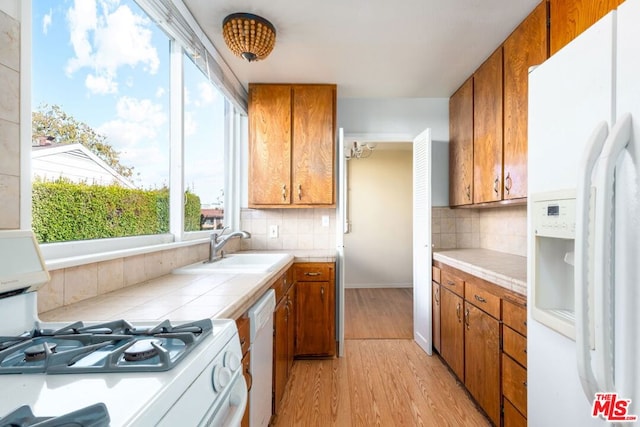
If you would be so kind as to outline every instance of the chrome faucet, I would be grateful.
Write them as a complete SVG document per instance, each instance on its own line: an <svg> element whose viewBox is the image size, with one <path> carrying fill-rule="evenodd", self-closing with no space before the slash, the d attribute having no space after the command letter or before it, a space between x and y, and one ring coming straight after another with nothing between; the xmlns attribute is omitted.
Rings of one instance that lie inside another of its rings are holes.
<svg viewBox="0 0 640 427"><path fill-rule="evenodd" d="M211 263L221 259L224 257L224 253L222 249L230 239L238 237L246 239L251 237L251 233L241 230L232 232L225 236L222 236L225 230L229 228L228 226L225 226L220 233L214 231L211 235L210 242L210 252L208 261L205 261L205 263ZM217 253L220 252L220 255Z"/></svg>

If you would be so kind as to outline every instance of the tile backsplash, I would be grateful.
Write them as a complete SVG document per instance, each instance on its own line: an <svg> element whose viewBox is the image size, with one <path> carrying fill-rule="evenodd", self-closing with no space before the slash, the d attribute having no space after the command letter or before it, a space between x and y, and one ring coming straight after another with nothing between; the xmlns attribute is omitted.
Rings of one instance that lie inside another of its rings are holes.
<svg viewBox="0 0 640 427"><path fill-rule="evenodd" d="M0 209L0 229L16 229L20 227L19 215L20 197L20 77L20 23L0 10L0 82L1 80L0 90L0 205L4 208Z"/></svg>
<svg viewBox="0 0 640 427"><path fill-rule="evenodd" d="M527 207L523 206L503 206L495 208L471 209L462 208L452 209L445 207L432 208L432 242L435 249L476 248L483 248L516 255L526 256L527 248Z"/></svg>
<svg viewBox="0 0 640 427"><path fill-rule="evenodd" d="M241 210L241 229L251 233L251 239L241 240L241 250L335 250L336 218L336 209L270 209L262 210L245 208ZM269 232L272 227L277 227L277 237L270 237Z"/></svg>
<svg viewBox="0 0 640 427"><path fill-rule="evenodd" d="M51 281L38 290L38 312L42 313L66 305L150 280L164 275L176 268L208 258L209 244L201 244L138 255L50 271Z"/></svg>

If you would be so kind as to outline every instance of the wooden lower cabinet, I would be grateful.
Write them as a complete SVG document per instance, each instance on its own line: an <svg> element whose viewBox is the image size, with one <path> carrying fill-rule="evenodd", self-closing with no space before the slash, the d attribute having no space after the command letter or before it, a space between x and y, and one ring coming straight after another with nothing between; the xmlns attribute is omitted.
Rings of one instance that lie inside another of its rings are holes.
<svg viewBox="0 0 640 427"><path fill-rule="evenodd" d="M242 357L243 374L245 381L247 385L248 393L250 391L252 383L252 378L250 368L250 352L248 352ZM249 399L247 399L247 405L243 417L241 421L241 427L249 427L250 423L249 410Z"/></svg>
<svg viewBox="0 0 640 427"><path fill-rule="evenodd" d="M252 382L250 367L250 327L248 315L246 313L236 320L236 324L238 331L239 339L241 347L242 357L243 374L247 385L247 403L241 423L241 427L249 427L249 392Z"/></svg>
<svg viewBox="0 0 640 427"><path fill-rule="evenodd" d="M505 398L503 405L503 427L527 427L527 419L515 409L515 407Z"/></svg>
<svg viewBox="0 0 640 427"><path fill-rule="evenodd" d="M334 356L336 352L335 313L335 263L300 263L294 265L294 277L296 282L295 311L296 320L295 335L295 355L301 357Z"/></svg>
<svg viewBox="0 0 640 427"><path fill-rule="evenodd" d="M295 288L289 273L289 279L285 273L280 284L282 294L276 305L274 313L273 387L273 413L278 414L279 409L290 374L293 363L294 350L294 342L295 338L294 333L295 319L294 312Z"/></svg>
<svg viewBox="0 0 640 427"><path fill-rule="evenodd" d="M501 402L500 393L500 322L488 314L468 302L465 302L465 332L464 336L465 348L465 373L464 382L466 387L496 426L500 425Z"/></svg>
<svg viewBox="0 0 640 427"><path fill-rule="evenodd" d="M517 427L526 425L527 408L526 397L527 378L526 367L527 360L526 347L526 297L434 260L434 268L438 268L441 279L439 284L433 282L433 325L434 349L439 336L439 353L449 367L463 383L473 398L484 411L494 426Z"/></svg>
<svg viewBox="0 0 640 427"><path fill-rule="evenodd" d="M440 321L441 317L440 302L440 294L441 292L439 284L434 281L432 283L432 325L433 331L432 336L433 346L436 351L441 352L441 332Z"/></svg>
<svg viewBox="0 0 640 427"><path fill-rule="evenodd" d="M440 353L442 357L461 381L464 381L464 334L463 315L464 303L462 298L444 287L441 287L440 294Z"/></svg>

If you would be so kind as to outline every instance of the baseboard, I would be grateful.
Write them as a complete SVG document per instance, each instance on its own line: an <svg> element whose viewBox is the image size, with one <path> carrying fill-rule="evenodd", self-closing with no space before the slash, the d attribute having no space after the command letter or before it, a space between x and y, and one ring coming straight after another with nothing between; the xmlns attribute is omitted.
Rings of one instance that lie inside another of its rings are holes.
<svg viewBox="0 0 640 427"><path fill-rule="evenodd" d="M354 288L352 289L361 288L413 288L413 283L345 283L345 289Z"/></svg>

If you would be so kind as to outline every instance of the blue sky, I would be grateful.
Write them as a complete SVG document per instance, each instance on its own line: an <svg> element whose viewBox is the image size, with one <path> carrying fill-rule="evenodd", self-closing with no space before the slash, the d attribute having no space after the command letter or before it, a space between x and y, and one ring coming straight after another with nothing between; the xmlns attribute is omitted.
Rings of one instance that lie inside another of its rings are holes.
<svg viewBox="0 0 640 427"><path fill-rule="evenodd" d="M120 152L121 163L134 168L136 186L151 188L168 184L169 152L169 42L167 37L140 9L132 0L38 0L33 2L32 105L34 109L44 104L58 104L65 111L107 137L107 142ZM223 98L187 58L185 65L185 183L206 203L214 202L219 195L223 184L221 143L223 136Z"/></svg>

